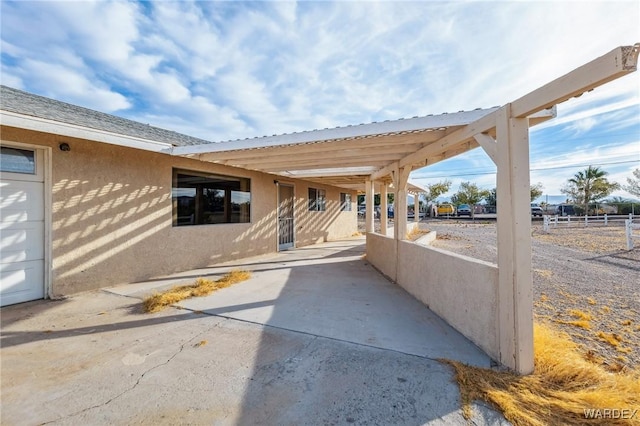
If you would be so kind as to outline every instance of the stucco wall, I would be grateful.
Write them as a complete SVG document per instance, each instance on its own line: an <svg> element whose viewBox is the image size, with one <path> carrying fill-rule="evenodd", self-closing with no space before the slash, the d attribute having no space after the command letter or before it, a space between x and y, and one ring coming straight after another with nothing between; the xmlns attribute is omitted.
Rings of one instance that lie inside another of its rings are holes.
<svg viewBox="0 0 640 426"><path fill-rule="evenodd" d="M400 241L398 245L398 254L397 283L455 328L475 343L495 359L500 359L499 355L497 306L498 298L498 269L496 265L456 254L406 241Z"/></svg>
<svg viewBox="0 0 640 426"><path fill-rule="evenodd" d="M373 233L367 233L367 260L378 270L423 303L443 319L480 347L494 359L499 359L498 322L498 269L496 265L423 245L409 241L396 241L391 237Z"/></svg>
<svg viewBox="0 0 640 426"><path fill-rule="evenodd" d="M344 189L298 180L289 182L294 184L296 198L294 219L296 244L299 247L311 244L338 239L347 236L351 236L357 232L357 214L356 203L357 197L355 192ZM309 187L326 190L326 211L308 211L308 191ZM352 193L352 210L348 212L340 211L340 193ZM278 180L283 183L288 182L282 179Z"/></svg>
<svg viewBox="0 0 640 426"><path fill-rule="evenodd" d="M367 261L371 263L375 268L392 281L396 281L397 242L392 236L390 237L375 233L367 233L366 238L366 255Z"/></svg>
<svg viewBox="0 0 640 426"><path fill-rule="evenodd" d="M52 253L52 295L63 295L123 283L133 282L168 273L205 266L224 261L277 251L276 226L276 186L272 175L128 148L2 126L2 141L8 143L12 141L52 147L52 207L51 211ZM215 173L251 179L251 223L172 227L172 205L171 192L173 168ZM296 187L296 246L350 236L358 230L355 203L351 212L341 212L339 200L341 189L292 180ZM307 212L307 189L309 185L327 190L327 210L323 212ZM64 153L57 148L60 142L68 142L72 150ZM354 202L357 194L351 192Z"/></svg>

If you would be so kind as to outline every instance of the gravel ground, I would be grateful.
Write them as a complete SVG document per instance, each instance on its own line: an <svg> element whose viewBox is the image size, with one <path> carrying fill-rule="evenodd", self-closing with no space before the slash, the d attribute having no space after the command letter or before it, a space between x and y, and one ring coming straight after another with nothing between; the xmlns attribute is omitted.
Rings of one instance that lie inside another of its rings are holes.
<svg viewBox="0 0 640 426"><path fill-rule="evenodd" d="M603 364L612 371L640 368L640 248L627 251L624 229L620 227L558 228L547 234L543 232L541 224L533 224L532 229L533 282L534 286L534 313L538 321L546 321L565 331L582 346L586 357L595 362ZM421 222L421 229L437 230L438 238L434 246L490 262L497 262L496 222L427 220Z"/></svg>

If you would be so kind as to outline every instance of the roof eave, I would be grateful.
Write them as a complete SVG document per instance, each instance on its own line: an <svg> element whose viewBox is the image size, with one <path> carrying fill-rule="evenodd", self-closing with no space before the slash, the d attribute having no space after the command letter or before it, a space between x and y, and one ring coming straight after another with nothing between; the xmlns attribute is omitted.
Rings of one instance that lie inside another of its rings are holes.
<svg viewBox="0 0 640 426"><path fill-rule="evenodd" d="M148 151L157 152L169 153L173 147L171 144L133 137L66 123L0 110L0 125L29 130L94 141Z"/></svg>

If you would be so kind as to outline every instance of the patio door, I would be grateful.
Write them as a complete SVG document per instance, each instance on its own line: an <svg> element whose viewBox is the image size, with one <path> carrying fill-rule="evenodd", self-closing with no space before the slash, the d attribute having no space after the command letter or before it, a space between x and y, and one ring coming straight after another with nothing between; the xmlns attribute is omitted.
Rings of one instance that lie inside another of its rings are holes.
<svg viewBox="0 0 640 426"><path fill-rule="evenodd" d="M278 250L285 250L294 247L294 186L278 183Z"/></svg>

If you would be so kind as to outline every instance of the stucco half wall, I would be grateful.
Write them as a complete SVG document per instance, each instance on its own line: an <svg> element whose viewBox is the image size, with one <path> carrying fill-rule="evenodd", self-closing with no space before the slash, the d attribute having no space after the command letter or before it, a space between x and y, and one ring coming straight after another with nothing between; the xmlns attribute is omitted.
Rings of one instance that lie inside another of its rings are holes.
<svg viewBox="0 0 640 426"><path fill-rule="evenodd" d="M367 237L367 260L385 275L394 281L485 351L489 355L496 360L500 359L498 328L498 269L496 265L434 248L424 246L408 241L398 241L378 234L370 233Z"/></svg>
<svg viewBox="0 0 640 426"><path fill-rule="evenodd" d="M52 134L2 126L2 145L26 144L51 148L51 173L46 184L50 193L51 201L44 214L50 215L51 277L50 296L65 295L112 285L133 282L178 271L207 266L220 262L277 251L277 186L274 182L274 175L180 157ZM251 222L173 227L172 173L174 168L251 179ZM356 192L350 190L293 179L277 178L282 183L289 183L295 187L295 241L297 247L350 236L357 232ZM324 189L326 193L326 211L308 211L308 187ZM350 193L352 201L352 211L342 211L340 207L340 193ZM64 153L57 146L63 142L69 143L70 150Z"/></svg>

